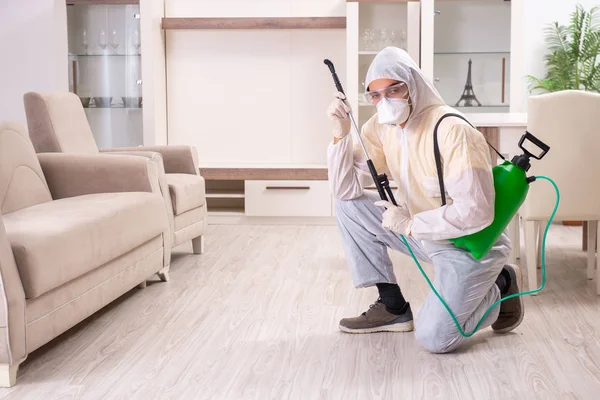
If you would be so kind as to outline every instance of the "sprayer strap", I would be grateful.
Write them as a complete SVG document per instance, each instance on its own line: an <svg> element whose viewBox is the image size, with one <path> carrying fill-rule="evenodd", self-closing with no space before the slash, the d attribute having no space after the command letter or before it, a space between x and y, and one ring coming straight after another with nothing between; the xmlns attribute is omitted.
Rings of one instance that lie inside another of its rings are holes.
<svg viewBox="0 0 600 400"><path fill-rule="evenodd" d="M447 113L442 116L438 121L435 126L433 135L434 145L434 153L439 183L442 203L442 206L447 205L445 191L445 187L443 179L443 171L441 159L441 155L438 142L438 128L443 119L450 117L458 117L466 122L474 128L475 128L467 119L462 116L458 114L452 113ZM497 154L500 158L504 160L505 158L499 151L486 140L488 144Z"/></svg>

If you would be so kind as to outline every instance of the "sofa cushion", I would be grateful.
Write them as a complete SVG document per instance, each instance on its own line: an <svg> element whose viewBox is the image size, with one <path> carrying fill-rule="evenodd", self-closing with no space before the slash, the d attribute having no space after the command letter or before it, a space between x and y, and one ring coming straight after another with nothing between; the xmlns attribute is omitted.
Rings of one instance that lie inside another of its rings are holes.
<svg viewBox="0 0 600 400"><path fill-rule="evenodd" d="M139 192L96 194L67 198L40 204L11 213L3 215L4 222L27 298L35 298L88 272L122 255L159 235L167 229L167 219L162 198L156 194Z"/></svg>
<svg viewBox="0 0 600 400"><path fill-rule="evenodd" d="M166 174L166 179L171 197L172 201L174 214L179 215L196 208L200 207L205 204L205 182L203 177L197 175L187 174Z"/></svg>

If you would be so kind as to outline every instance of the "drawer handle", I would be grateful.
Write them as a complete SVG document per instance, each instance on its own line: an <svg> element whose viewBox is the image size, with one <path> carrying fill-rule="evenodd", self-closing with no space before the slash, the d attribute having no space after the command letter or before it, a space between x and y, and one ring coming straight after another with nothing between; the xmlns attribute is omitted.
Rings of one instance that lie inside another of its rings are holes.
<svg viewBox="0 0 600 400"><path fill-rule="evenodd" d="M308 190L311 188L308 186L268 186L267 185L266 190Z"/></svg>

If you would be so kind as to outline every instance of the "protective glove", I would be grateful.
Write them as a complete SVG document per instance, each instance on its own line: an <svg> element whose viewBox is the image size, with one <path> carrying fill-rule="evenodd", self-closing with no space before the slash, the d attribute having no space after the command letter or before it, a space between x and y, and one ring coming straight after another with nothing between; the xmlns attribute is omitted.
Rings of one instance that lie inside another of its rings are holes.
<svg viewBox="0 0 600 400"><path fill-rule="evenodd" d="M384 207L387 209L383 214L382 226L386 229L406 236L410 236L412 225L412 220L409 212L407 206L396 206L388 201L376 201L375 205Z"/></svg>
<svg viewBox="0 0 600 400"><path fill-rule="evenodd" d="M327 111L327 115L334 123L333 134L336 138L340 139L346 136L350 132L351 124L349 117L351 110L350 106L345 103L346 96L340 92L334 94L335 98L328 108Z"/></svg>

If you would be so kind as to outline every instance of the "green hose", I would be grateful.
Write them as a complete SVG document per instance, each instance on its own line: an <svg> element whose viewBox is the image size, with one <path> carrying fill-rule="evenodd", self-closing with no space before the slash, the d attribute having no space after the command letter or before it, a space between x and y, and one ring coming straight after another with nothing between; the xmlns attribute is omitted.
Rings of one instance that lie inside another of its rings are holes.
<svg viewBox="0 0 600 400"><path fill-rule="evenodd" d="M543 179L548 181L553 185L556 192L556 203L544 232L542 244L542 253L541 260L542 280L541 285L538 289L513 294L498 300L489 307L483 315L471 333L465 333L456 317L450 308L438 292L425 272L417 259L404 235L400 235L411 256L433 292L440 301L450 315L460 334L464 337L472 337L491 310L502 302L516 297L538 293L543 289L546 283L546 266L545 261L546 239L549 228L554 218L558 208L560 200L560 195L558 187L554 181L550 178L545 176L536 176L536 179Z"/></svg>

